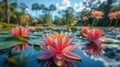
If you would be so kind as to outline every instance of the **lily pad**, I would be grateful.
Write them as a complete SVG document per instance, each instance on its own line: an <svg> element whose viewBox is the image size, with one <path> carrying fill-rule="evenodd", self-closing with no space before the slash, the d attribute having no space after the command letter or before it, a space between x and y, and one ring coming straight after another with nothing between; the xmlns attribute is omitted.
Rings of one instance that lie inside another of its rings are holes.
<svg viewBox="0 0 120 67"><path fill-rule="evenodd" d="M14 37L9 37L11 38L6 38L5 41L0 42L0 50L5 49L11 48L12 47L16 45L22 44L24 42L20 40L19 39Z"/></svg>
<svg viewBox="0 0 120 67"><path fill-rule="evenodd" d="M41 49L39 45L34 45L34 49L37 51L39 51Z"/></svg>
<svg viewBox="0 0 120 67"><path fill-rule="evenodd" d="M4 35L0 34L0 38L5 38L13 36L10 34L8 34Z"/></svg>
<svg viewBox="0 0 120 67"><path fill-rule="evenodd" d="M5 31L0 31L0 34L9 34L10 32L10 30L3 30Z"/></svg>
<svg viewBox="0 0 120 67"><path fill-rule="evenodd" d="M104 38L104 40L105 40L107 44L119 44L120 46L120 41L115 39L108 38Z"/></svg>

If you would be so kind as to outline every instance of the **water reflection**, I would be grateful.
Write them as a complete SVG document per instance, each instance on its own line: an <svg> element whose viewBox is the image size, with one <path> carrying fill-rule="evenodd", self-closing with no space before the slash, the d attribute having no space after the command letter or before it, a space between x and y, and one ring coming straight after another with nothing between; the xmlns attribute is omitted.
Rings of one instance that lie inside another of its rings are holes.
<svg viewBox="0 0 120 67"><path fill-rule="evenodd" d="M64 60L55 61L58 62L60 65L62 62L63 65L59 67L79 67L81 66L77 63L80 61L76 60L73 60L68 58L64 58L66 59ZM58 67L56 64L56 63L55 64L53 58L46 60L38 60L38 63L40 63L40 67ZM63 61L64 61L64 62L63 63Z"/></svg>
<svg viewBox="0 0 120 67"><path fill-rule="evenodd" d="M80 62L76 60L72 60L68 58L67 57L67 61L64 61L64 63L63 67L89 67L87 66L96 67L120 67L120 49L114 48L113 47L111 48L101 49L96 52L92 52L86 48L92 45L93 46L93 44L90 44L89 41L83 39L78 36L76 36L76 37L72 44L78 43L79 42L81 46L79 47L81 48L77 49L74 51L73 52L77 53L80 57L81 55L82 61ZM17 48L15 49L14 47L12 50L11 55L7 53L10 53L10 50L2 50L2 53L0 50L0 67L2 66L7 67L21 67L19 66L24 67L48 67L46 66L51 67L57 67L55 63L53 61L51 57L51 59L43 60L36 60L36 59L39 55L40 54L45 53L41 50L35 51L34 46L32 46L33 44L37 43L43 39L39 37L39 38L37 41L38 35L32 34L31 35L29 41L33 43L28 48L28 44L26 45L19 45L20 50L18 52ZM39 35L46 32L43 31L42 33L38 32ZM71 34L73 35L71 36L73 36L77 33L75 32ZM35 36L35 38L32 38L31 36ZM96 47L92 47L94 48L90 48L92 49L96 48ZM87 52L87 50L90 51L90 52ZM50 33L53 32L52 30ZM79 30L78 34L80 32ZM32 42L33 40L35 42ZM111 36L113 35L112 33ZM111 45L113 45L112 43ZM96 54L93 54L94 53ZM21 66L22 65L24 66Z"/></svg>

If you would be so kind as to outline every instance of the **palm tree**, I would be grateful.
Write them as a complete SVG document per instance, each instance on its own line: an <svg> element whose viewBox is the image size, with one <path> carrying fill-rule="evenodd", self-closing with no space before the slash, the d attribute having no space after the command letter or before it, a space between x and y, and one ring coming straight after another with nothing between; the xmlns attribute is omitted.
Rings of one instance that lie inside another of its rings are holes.
<svg viewBox="0 0 120 67"><path fill-rule="evenodd" d="M56 6L52 4L52 5L49 6L49 8L52 13L52 19L53 17L53 11L56 11Z"/></svg>
<svg viewBox="0 0 120 67"><path fill-rule="evenodd" d="M41 9L39 4L38 3L34 3L32 6L32 10L36 10L36 17L37 15L37 11Z"/></svg>
<svg viewBox="0 0 120 67"><path fill-rule="evenodd" d="M20 9L21 10L23 11L21 12L25 12L25 9L29 7L24 3L20 3L19 7Z"/></svg>
<svg viewBox="0 0 120 67"><path fill-rule="evenodd" d="M46 13L46 10L49 10L47 8L43 3L42 5L41 3L40 8L42 11L42 13Z"/></svg>
<svg viewBox="0 0 120 67"><path fill-rule="evenodd" d="M43 4L38 5L40 6L40 11L41 9L43 13L43 10L46 6Z"/></svg>
<svg viewBox="0 0 120 67"><path fill-rule="evenodd" d="M5 8L6 19L7 23L10 23L10 18L9 7L9 3L8 5L9 1L10 0L2 0L5 2L5 6L6 10Z"/></svg>

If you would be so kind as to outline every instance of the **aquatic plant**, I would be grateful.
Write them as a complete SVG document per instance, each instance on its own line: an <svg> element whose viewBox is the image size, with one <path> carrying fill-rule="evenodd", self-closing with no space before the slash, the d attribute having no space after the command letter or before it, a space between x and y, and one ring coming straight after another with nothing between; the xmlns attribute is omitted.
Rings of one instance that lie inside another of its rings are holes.
<svg viewBox="0 0 120 67"><path fill-rule="evenodd" d="M88 19L87 15L86 17L85 15L82 19L83 21L87 21Z"/></svg>
<svg viewBox="0 0 120 67"><path fill-rule="evenodd" d="M97 19L99 19L103 18L104 13L100 11L93 11L92 13L91 11L92 17L95 17L92 23L91 27L93 27Z"/></svg>
<svg viewBox="0 0 120 67"><path fill-rule="evenodd" d="M24 43L21 45L17 45L12 49L17 50L23 50L29 47L28 43Z"/></svg>
<svg viewBox="0 0 120 67"><path fill-rule="evenodd" d="M94 17L98 19L104 18L102 17L104 14L104 13L100 11L94 11L90 14L92 14L92 17Z"/></svg>
<svg viewBox="0 0 120 67"><path fill-rule="evenodd" d="M37 21L39 20L35 19L32 21L36 24L39 22Z"/></svg>
<svg viewBox="0 0 120 67"><path fill-rule="evenodd" d="M116 19L116 21L115 25L116 27L118 23L120 18L120 11L116 11L116 12L109 13L108 16L110 19L109 27L111 25L112 21L112 19Z"/></svg>
<svg viewBox="0 0 120 67"><path fill-rule="evenodd" d="M27 30L29 29L27 29L22 26L19 26L12 29L12 35L15 36L19 36L23 37L27 36L30 32Z"/></svg>
<svg viewBox="0 0 120 67"><path fill-rule="evenodd" d="M69 62L67 60L68 58L74 60L81 60L80 56L77 55L70 51L76 50L74 49L78 48L79 44L71 45L70 45L74 39L75 38L71 38L69 41L70 35L69 34L65 34L61 33L60 34L56 33L52 34L46 34L46 36L44 36L44 39L46 43L46 45L41 43L40 44L41 48L42 48L47 51L46 53L39 55L38 59L42 60L45 59L51 59L52 57L52 59L57 66L63 66L65 62Z"/></svg>
<svg viewBox="0 0 120 67"><path fill-rule="evenodd" d="M101 51L104 47L104 42L105 42L102 38L106 37L104 36L103 35L103 30L100 28L95 28L97 29L93 28L86 28L85 26L85 31L83 27L83 31L82 29L84 38L89 40L91 42L88 44L87 45L85 48L86 52L89 52L91 54L96 54L96 55L100 54Z"/></svg>

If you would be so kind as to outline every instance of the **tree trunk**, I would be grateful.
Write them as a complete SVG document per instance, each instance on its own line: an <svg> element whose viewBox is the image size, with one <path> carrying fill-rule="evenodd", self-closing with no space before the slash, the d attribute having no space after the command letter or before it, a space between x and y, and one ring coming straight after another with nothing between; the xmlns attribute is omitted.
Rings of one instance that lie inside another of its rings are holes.
<svg viewBox="0 0 120 67"><path fill-rule="evenodd" d="M36 18L37 16L37 9L36 11Z"/></svg>
<svg viewBox="0 0 120 67"><path fill-rule="evenodd" d="M7 23L10 23L10 15L9 10L9 6L8 2L9 4L8 0L4 0L5 2L6 11L5 9L6 19Z"/></svg>

